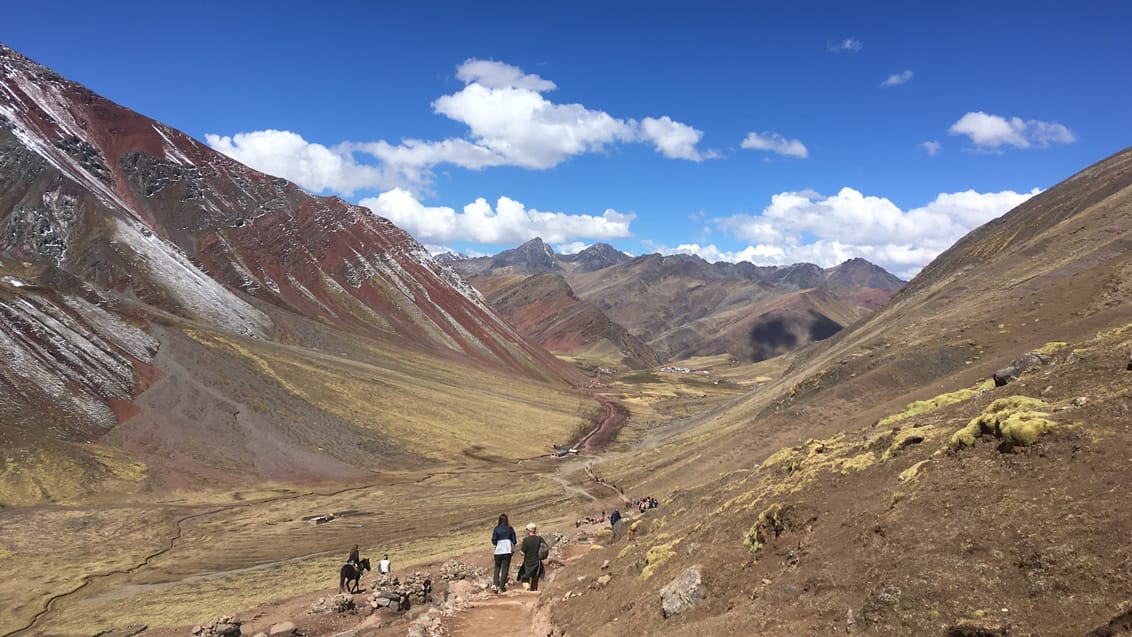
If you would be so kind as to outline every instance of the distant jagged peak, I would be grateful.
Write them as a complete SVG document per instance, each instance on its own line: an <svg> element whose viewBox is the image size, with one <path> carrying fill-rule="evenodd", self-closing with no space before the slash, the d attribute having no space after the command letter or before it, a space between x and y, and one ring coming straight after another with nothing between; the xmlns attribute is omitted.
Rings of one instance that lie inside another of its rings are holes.
<svg viewBox="0 0 1132 637"><path fill-rule="evenodd" d="M722 261L710 262L698 255L683 253L666 254L654 253L632 256L619 250L607 243L596 243L574 254L559 255L542 239L537 237L518 246L487 257L473 257L451 252L436 256L437 260L466 275L513 274L538 274L547 272L588 273L623 265L654 277L681 276L708 279L737 279L767 283L790 290L830 287L842 288L855 286L875 289L896 290L906 283L866 259L855 257L831 268L803 262L786 265L757 265L748 261L732 262Z"/></svg>
<svg viewBox="0 0 1132 637"><path fill-rule="evenodd" d="M450 250L438 254L433 257L438 263L449 265L469 260L473 258L463 253Z"/></svg>
<svg viewBox="0 0 1132 637"><path fill-rule="evenodd" d="M536 237L513 249L501 252L491 259L491 269L498 269L505 268L530 273L554 272L562 269L558 263L553 249L540 238Z"/></svg>
<svg viewBox="0 0 1132 637"><path fill-rule="evenodd" d="M842 285L857 286L866 288L895 290L903 286L905 282L882 268L860 257L854 257L836 266L825 270L825 277L828 284L835 286Z"/></svg>
<svg viewBox="0 0 1132 637"><path fill-rule="evenodd" d="M561 261L578 264L576 272L588 272L598 270L628 261L633 258L625 253L618 250L608 243L596 243L572 255L563 255L559 257Z"/></svg>
<svg viewBox="0 0 1132 637"><path fill-rule="evenodd" d="M535 237L517 247L516 250L523 252L525 254L540 254L551 257L555 255L552 248L539 237Z"/></svg>

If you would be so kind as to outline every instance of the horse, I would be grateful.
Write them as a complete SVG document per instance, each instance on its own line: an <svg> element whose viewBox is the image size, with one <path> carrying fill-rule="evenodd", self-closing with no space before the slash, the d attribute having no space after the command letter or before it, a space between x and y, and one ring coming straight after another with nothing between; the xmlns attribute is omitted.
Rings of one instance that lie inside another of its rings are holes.
<svg viewBox="0 0 1132 637"><path fill-rule="evenodd" d="M360 592L359 585L362 574L366 571L371 570L370 560L367 558L360 560L356 566L349 563L343 564L340 570L340 576L339 593L347 592L356 593ZM353 583L352 587L348 584Z"/></svg>

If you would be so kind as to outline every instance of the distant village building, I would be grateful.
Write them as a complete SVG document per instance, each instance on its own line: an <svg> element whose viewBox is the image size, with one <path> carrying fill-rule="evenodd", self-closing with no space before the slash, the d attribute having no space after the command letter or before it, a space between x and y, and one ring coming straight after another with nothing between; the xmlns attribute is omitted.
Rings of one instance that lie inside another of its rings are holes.
<svg viewBox="0 0 1132 637"><path fill-rule="evenodd" d="M710 375L710 371L706 370L697 370L685 367L680 367L666 366L661 368L661 371L667 373L691 374Z"/></svg>

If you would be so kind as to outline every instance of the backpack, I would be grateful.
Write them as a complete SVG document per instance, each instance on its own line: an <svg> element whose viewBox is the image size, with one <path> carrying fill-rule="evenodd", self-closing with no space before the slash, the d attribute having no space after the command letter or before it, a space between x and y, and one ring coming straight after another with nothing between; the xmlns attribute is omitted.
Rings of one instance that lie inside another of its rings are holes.
<svg viewBox="0 0 1132 637"><path fill-rule="evenodd" d="M541 561L547 559L549 555L550 549L549 545L544 540L540 538L540 544L538 552L539 560Z"/></svg>

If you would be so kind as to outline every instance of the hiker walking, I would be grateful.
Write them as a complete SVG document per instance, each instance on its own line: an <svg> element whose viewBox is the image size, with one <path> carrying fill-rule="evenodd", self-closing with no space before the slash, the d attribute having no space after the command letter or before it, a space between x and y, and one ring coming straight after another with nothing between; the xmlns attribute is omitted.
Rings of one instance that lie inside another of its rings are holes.
<svg viewBox="0 0 1132 637"><path fill-rule="evenodd" d="M492 537L494 564L492 592L505 592L508 578L511 560L517 541L515 531L510 525L507 514L500 514L497 525L492 532Z"/></svg>
<svg viewBox="0 0 1132 637"><path fill-rule="evenodd" d="M382 559L378 563L378 572L381 574L389 574L391 571L391 562L389 558L388 554L383 554Z"/></svg>
<svg viewBox="0 0 1132 637"><path fill-rule="evenodd" d="M520 549L524 555L520 580L529 581L529 590L537 592L538 582L543 573L543 566L542 561L549 555L549 547L543 539L537 533L537 526L534 522L526 526L527 535L522 542Z"/></svg>

